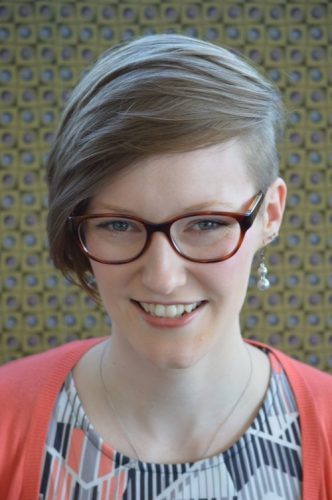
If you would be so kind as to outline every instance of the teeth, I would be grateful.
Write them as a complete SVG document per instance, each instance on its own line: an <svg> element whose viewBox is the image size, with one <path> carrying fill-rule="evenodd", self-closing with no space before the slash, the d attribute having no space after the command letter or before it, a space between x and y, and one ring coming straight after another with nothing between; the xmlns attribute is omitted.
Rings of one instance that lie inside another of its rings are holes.
<svg viewBox="0 0 332 500"><path fill-rule="evenodd" d="M189 304L174 304L165 306L165 305L160 304L140 303L143 309L148 313L154 316L161 317L173 318L180 317L184 313L189 313L193 311L197 306L201 304L201 302L196 302Z"/></svg>
<svg viewBox="0 0 332 500"><path fill-rule="evenodd" d="M158 305L155 306L154 314L159 317L163 317L166 316L166 307L158 304ZM153 314L153 309L151 310L150 308L150 310Z"/></svg>
<svg viewBox="0 0 332 500"><path fill-rule="evenodd" d="M195 304L188 304L184 306L184 310L188 313L190 313L197 305L197 303L193 303Z"/></svg>

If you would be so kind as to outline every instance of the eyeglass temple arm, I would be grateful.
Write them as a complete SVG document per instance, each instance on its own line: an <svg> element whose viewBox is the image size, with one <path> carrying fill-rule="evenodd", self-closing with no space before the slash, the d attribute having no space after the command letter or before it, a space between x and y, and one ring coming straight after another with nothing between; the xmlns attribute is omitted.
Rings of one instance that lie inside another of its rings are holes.
<svg viewBox="0 0 332 500"><path fill-rule="evenodd" d="M244 215L244 217L242 221L241 220L241 225L244 230L248 230L252 225L263 202L265 195L261 190L256 196L252 203Z"/></svg>

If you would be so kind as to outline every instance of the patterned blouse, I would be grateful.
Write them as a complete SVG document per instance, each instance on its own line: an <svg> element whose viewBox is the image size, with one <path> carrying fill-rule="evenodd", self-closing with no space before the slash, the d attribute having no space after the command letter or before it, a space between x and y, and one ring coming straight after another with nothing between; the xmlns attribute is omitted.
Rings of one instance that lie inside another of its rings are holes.
<svg viewBox="0 0 332 500"><path fill-rule="evenodd" d="M269 354L272 370L269 387L259 412L250 427L240 439L227 450L215 456L192 463L170 464L160 464L146 463L130 458L115 450L97 433L85 414L71 374L67 378L57 399L49 427L46 445L39 499L76 500L251 500L299 500L301 496L302 473L301 454L301 432L298 412L292 391L285 373L273 355Z"/></svg>

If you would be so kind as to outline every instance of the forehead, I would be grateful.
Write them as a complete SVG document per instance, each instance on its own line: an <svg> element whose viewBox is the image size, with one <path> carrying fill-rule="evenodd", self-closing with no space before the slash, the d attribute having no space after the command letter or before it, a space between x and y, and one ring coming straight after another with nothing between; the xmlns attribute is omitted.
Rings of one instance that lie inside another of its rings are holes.
<svg viewBox="0 0 332 500"><path fill-rule="evenodd" d="M92 209L127 208L143 215L142 211L148 210L151 217L151 209L159 212L166 209L168 217L171 212L175 214L194 205L204 205L200 209L208 209L211 204L222 205L224 209L234 209L239 208L239 201L248 199L253 193L253 183L249 177L249 171L243 149L239 142L234 141L184 153L155 155L143 160L139 160L124 171L106 182L91 202ZM221 205L215 208L221 209Z"/></svg>

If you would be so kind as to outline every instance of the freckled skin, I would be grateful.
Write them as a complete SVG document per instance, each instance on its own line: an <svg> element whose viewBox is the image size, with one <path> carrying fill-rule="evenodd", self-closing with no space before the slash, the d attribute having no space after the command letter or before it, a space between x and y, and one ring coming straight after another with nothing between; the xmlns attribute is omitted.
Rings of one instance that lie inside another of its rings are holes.
<svg viewBox="0 0 332 500"><path fill-rule="evenodd" d="M243 305L253 257L264 241L265 233L269 228L268 217L259 216L247 234L240 250L230 259L224 262L205 264L191 262L176 254L163 234L155 233L150 246L144 255L135 261L124 265L106 265L91 260L91 264L105 308L112 318L112 342L119 356L145 361L162 368L187 368L203 360L205 364L220 357L224 349L240 341L239 313ZM227 210L240 212L246 210L257 190L248 175L245 157L239 143L232 142L187 153L155 156L136 164L134 168L114 179L91 201L89 212L122 211L155 222L162 222L172 217L189 212L196 204L207 203L204 210ZM162 328L148 323L132 300L165 304L206 301L189 322L176 328Z"/></svg>

